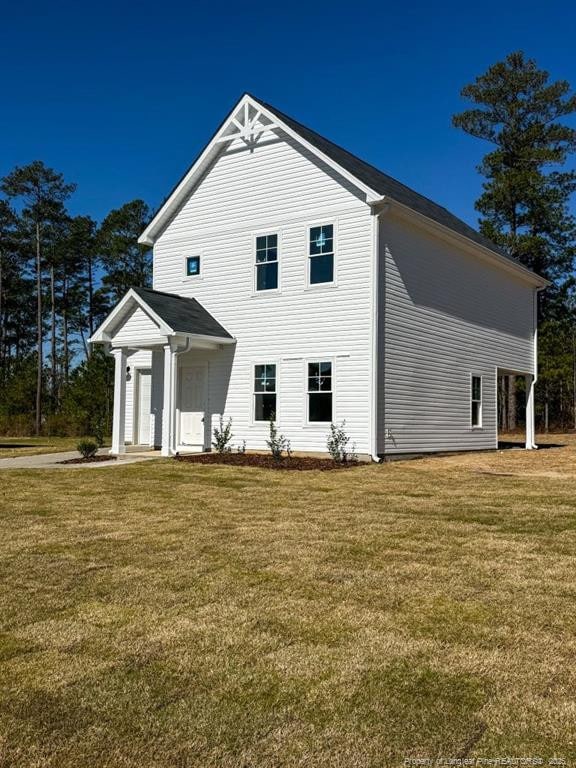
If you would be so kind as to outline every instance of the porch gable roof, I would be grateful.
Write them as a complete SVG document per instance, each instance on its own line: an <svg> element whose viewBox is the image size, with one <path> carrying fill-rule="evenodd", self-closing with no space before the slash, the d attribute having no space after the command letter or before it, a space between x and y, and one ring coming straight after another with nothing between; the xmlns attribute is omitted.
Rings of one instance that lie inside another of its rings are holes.
<svg viewBox="0 0 576 768"><path fill-rule="evenodd" d="M230 343L234 341L234 337L195 299L142 287L131 288L91 337L89 342L103 342L112 341L112 337L129 307L136 305L141 307L157 324L160 332L167 336L182 336L207 338L217 340L221 343Z"/></svg>

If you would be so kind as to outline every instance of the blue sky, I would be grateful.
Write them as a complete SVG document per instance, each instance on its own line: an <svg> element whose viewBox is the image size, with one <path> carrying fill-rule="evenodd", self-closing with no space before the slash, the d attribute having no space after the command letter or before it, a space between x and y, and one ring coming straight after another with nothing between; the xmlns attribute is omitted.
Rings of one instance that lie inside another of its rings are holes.
<svg viewBox="0 0 576 768"><path fill-rule="evenodd" d="M86 213L100 219L111 209L139 196L156 208L213 133L222 118L244 91L252 92L475 224L474 202L482 181L474 169L488 146L451 128L450 115L466 106L459 95L461 87L512 50L522 49L555 77L568 79L576 89L576 5L572 2L531 2L437 3L313 2L201 2L75 3L53 2L4 5L0 37L0 68L3 92L0 113L0 174L39 158L79 185L70 206L73 213Z"/></svg>

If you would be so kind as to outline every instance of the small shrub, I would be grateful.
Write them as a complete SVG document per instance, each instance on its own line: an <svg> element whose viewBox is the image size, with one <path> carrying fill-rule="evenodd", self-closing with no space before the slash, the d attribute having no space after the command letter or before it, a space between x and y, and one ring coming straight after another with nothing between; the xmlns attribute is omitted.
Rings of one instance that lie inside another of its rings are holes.
<svg viewBox="0 0 576 768"><path fill-rule="evenodd" d="M348 446L350 438L345 429L345 420L340 426L331 422L329 435L327 439L327 448L333 460L338 463L346 463L357 460L357 456L355 452L355 445L354 443L349 451Z"/></svg>
<svg viewBox="0 0 576 768"><path fill-rule="evenodd" d="M243 440L242 444L239 444L237 447L237 453L241 454L245 454L246 452L246 440Z"/></svg>
<svg viewBox="0 0 576 768"><path fill-rule="evenodd" d="M98 446L96 442L92 440L80 440L77 445L77 449L83 458L91 458L95 456L98 450Z"/></svg>
<svg viewBox="0 0 576 768"><path fill-rule="evenodd" d="M289 459L291 456L291 445L289 440L284 435L279 433L277 428L273 419L271 419L269 429L270 431L269 438L266 442L274 459L281 460L285 451Z"/></svg>
<svg viewBox="0 0 576 768"><path fill-rule="evenodd" d="M217 452L221 454L231 452L232 449L230 445L233 436L232 429L232 421L231 417L225 425L222 417L224 416L220 415L219 422L219 427L215 427L213 431L214 440L213 440L212 445Z"/></svg>

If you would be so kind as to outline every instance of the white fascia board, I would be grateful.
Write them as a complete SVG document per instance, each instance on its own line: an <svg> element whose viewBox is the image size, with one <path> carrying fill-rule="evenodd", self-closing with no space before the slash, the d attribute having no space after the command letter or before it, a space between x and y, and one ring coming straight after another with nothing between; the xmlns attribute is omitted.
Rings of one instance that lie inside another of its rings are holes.
<svg viewBox="0 0 576 768"><path fill-rule="evenodd" d="M176 335L183 336L193 342L195 341L212 343L218 345L227 344L225 345L236 344L236 338L214 336L205 334L185 333L181 331Z"/></svg>
<svg viewBox="0 0 576 768"><path fill-rule="evenodd" d="M506 270L516 274L542 290L551 285L549 281L533 272L519 263L514 262L495 251L459 233L397 201L387 196L384 200L402 217L416 221L426 228L432 231L446 239L458 242L462 246L487 260L491 261Z"/></svg>
<svg viewBox="0 0 576 768"><path fill-rule="evenodd" d="M239 110L250 106L257 110L270 121L275 127L279 127L283 131L347 180L366 194L368 204L376 203L382 200L382 196L362 182L304 139L275 115L271 113L257 101L245 94L232 110L224 121L221 127L177 186L138 239L138 243L150 246L154 245L155 239L167 220L173 215L189 192L205 166L217 152L227 139L225 132L234 121L235 116ZM238 135L231 135L228 140L233 141Z"/></svg>
<svg viewBox="0 0 576 768"><path fill-rule="evenodd" d="M174 335L174 330L163 321L147 304L132 288L127 293L110 313L99 327L89 339L88 343L109 342L111 339L107 329L113 326L118 317L123 311L128 303L133 302L142 308L159 327L159 332L163 335Z"/></svg>

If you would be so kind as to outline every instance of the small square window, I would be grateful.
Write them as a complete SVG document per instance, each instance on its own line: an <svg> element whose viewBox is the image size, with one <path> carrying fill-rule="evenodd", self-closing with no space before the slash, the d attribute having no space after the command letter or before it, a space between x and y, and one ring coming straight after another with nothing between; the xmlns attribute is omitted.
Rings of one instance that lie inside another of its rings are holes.
<svg viewBox="0 0 576 768"><path fill-rule="evenodd" d="M186 258L186 276L198 276L200 273L200 256L190 256Z"/></svg>

